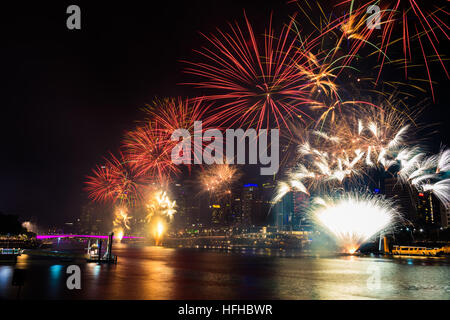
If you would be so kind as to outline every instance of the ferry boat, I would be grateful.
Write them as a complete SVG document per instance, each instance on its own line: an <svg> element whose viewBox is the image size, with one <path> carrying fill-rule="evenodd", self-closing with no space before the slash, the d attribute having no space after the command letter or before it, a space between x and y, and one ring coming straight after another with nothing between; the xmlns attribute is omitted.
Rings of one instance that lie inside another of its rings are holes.
<svg viewBox="0 0 450 320"><path fill-rule="evenodd" d="M442 254L443 254L443 248L429 248L425 247L409 246L402 246L394 245L392 251L391 250L392 255L405 255L426 256L438 256Z"/></svg>
<svg viewBox="0 0 450 320"><path fill-rule="evenodd" d="M19 248L0 248L0 261L16 261L18 256L19 256L22 254L23 250Z"/></svg>

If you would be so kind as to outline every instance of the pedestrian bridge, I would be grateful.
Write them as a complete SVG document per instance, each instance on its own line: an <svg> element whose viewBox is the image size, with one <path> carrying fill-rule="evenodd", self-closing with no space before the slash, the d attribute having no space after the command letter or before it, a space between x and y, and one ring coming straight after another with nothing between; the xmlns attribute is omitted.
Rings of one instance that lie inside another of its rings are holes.
<svg viewBox="0 0 450 320"><path fill-rule="evenodd" d="M109 235L82 235L64 234L60 234L56 235L37 235L36 238L40 240L50 239L65 238L88 238L103 239L107 239ZM123 235L122 239L143 239L144 237L124 236ZM116 238L120 238L118 237L113 237Z"/></svg>

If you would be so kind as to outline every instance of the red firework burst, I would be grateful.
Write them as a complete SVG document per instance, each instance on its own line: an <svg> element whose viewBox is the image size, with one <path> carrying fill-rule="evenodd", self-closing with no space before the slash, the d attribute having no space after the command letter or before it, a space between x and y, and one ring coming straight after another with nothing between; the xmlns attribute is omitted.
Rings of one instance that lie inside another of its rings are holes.
<svg viewBox="0 0 450 320"><path fill-rule="evenodd" d="M147 182L146 178L138 174L134 168L121 152L117 158L112 154L110 154L110 159L106 159L105 165L96 167L93 171L93 175L87 177L86 188L90 198L95 201L104 202L112 201L115 202L125 202L132 205L142 197L142 189Z"/></svg>
<svg viewBox="0 0 450 320"><path fill-rule="evenodd" d="M177 143L170 140L170 136L165 130L160 128L157 124L150 123L137 128L126 135L123 143L127 154L128 159L139 175L147 176L153 180L157 180L162 183L167 182L173 173L177 174L181 171L172 161L171 156L171 152Z"/></svg>
<svg viewBox="0 0 450 320"><path fill-rule="evenodd" d="M192 135L194 132L194 121L202 121L202 126L205 128L211 127L218 118L214 116L208 116L207 113L210 109L210 105L205 105L202 98L194 99L183 99L179 97L177 98L173 98L157 99L152 105L148 105L145 110L149 117L148 122L153 122L158 124L158 129L166 134L171 135L176 129L187 129Z"/></svg>
<svg viewBox="0 0 450 320"><path fill-rule="evenodd" d="M167 163L174 147L177 145L178 141L172 141L171 137L174 132L181 129L188 131L192 139L196 135L202 135L207 129L220 129L215 124L217 121L217 116L213 115L206 115L210 105L205 106L202 99L195 99L167 98L156 100L153 104L148 106L145 110L149 116L145 125L134 133L128 136L125 144L128 150L133 149L130 154L132 159L136 160L137 166L141 168L143 175L152 172L152 168L157 169L156 161L162 161L161 166L162 173L159 177L166 177L172 173L177 173L180 171L176 167L172 167ZM194 149L192 153L195 159L202 152L202 148L208 144L202 140L201 144L193 143ZM160 155L159 159L151 160L155 153ZM150 140L156 141L152 147L150 144ZM199 124L195 125L196 121L201 121L201 125ZM145 145L153 150L144 149ZM163 174L167 168L168 174ZM189 171L191 167L188 163ZM158 168L157 173L161 172Z"/></svg>
<svg viewBox="0 0 450 320"><path fill-rule="evenodd" d="M214 90L217 94L206 95L206 100L222 102L217 108L216 116L229 126L246 124L258 127L268 126L274 122L279 127L284 127L288 128L287 119L308 114L303 111L301 107L309 102L308 96L309 91L305 83L307 79L298 67L306 62L305 55L299 53L296 49L296 38L289 36L292 23L282 29L281 33L277 37L272 27L272 15L268 28L261 39L256 37L252 27L245 14L246 30L241 28L238 23L228 25L230 29L227 33L218 29L218 35L204 36L208 41L210 48L205 47L201 50L195 51L204 58L206 62L184 62L190 65L184 72L200 77L205 80L194 83L187 83L202 89Z"/></svg>

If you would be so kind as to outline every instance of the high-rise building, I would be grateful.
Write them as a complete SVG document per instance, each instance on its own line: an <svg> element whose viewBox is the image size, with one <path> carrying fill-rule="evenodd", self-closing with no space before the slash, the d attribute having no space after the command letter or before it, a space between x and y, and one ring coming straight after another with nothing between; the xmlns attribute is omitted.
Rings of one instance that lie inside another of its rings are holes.
<svg viewBox="0 0 450 320"><path fill-rule="evenodd" d="M308 218L307 211L310 205L310 197L306 194L302 192L297 192L293 191L293 212L292 225L294 229L306 227L310 227L311 225L310 219Z"/></svg>
<svg viewBox="0 0 450 320"><path fill-rule="evenodd" d="M280 230L292 230L292 226L294 213L294 199L293 192L288 192L273 208L276 219L275 222L276 227Z"/></svg>
<svg viewBox="0 0 450 320"><path fill-rule="evenodd" d="M407 219L412 222L423 227L434 227L443 225L445 223L446 217L441 217L441 207L437 198L430 192L418 192L407 186L397 182L396 178L389 178L385 180L384 186L386 197L395 199L399 208L400 213Z"/></svg>
<svg viewBox="0 0 450 320"><path fill-rule="evenodd" d="M398 205L400 213L406 218L411 221L417 221L418 217L417 212L417 205L416 207L417 199L417 195L409 186L403 185L395 178L391 177L392 178L384 178L384 192L387 198L395 199Z"/></svg>
<svg viewBox="0 0 450 320"><path fill-rule="evenodd" d="M262 207L262 203L261 196L259 188L257 184L250 183L244 185L242 192L241 200L242 206L242 211L241 224L246 225L262 225L263 223Z"/></svg>
<svg viewBox="0 0 450 320"><path fill-rule="evenodd" d="M431 192L419 192L418 195L417 211L418 217L417 222L422 226L442 226L440 205L439 201L435 198Z"/></svg>
<svg viewBox="0 0 450 320"><path fill-rule="evenodd" d="M450 209L445 207L441 202L440 204L441 222L441 226L444 228L449 228L450 226Z"/></svg>
<svg viewBox="0 0 450 320"><path fill-rule="evenodd" d="M242 188L240 187L234 187L233 189L232 187L232 192L230 200L231 211L230 212L229 220L230 225L233 225L238 226L242 224L242 216L243 218L242 209Z"/></svg>
<svg viewBox="0 0 450 320"><path fill-rule="evenodd" d="M274 205L276 204L273 200L276 190L276 186L273 181L269 181L262 184L261 193L262 206L261 208L262 212L261 212L263 220L264 225L274 224L275 220L274 209Z"/></svg>
<svg viewBox="0 0 450 320"><path fill-rule="evenodd" d="M79 218L74 225L74 229L83 234L98 234L107 233L112 230L112 220L113 210L110 206L106 206L93 203L89 203L83 207Z"/></svg>
<svg viewBox="0 0 450 320"><path fill-rule="evenodd" d="M211 217L211 224L217 226L224 225L225 218L224 213L223 207L218 203L213 203L210 205Z"/></svg>
<svg viewBox="0 0 450 320"><path fill-rule="evenodd" d="M176 213L174 216L174 225L178 227L183 227L189 224L190 223L189 218L187 214L187 200L186 202L187 196L185 186L179 183L177 183L173 186L172 191L172 196L174 201L176 201Z"/></svg>

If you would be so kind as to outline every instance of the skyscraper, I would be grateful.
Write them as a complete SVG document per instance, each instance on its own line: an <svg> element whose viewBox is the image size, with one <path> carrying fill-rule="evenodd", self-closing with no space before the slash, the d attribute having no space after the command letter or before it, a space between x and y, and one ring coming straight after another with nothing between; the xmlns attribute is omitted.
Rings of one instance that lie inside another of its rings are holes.
<svg viewBox="0 0 450 320"><path fill-rule="evenodd" d="M292 225L294 213L294 192L288 192L274 207L274 211L276 219L275 224L279 230L292 230Z"/></svg>
<svg viewBox="0 0 450 320"><path fill-rule="evenodd" d="M450 220L450 209L445 207L441 202L440 204L441 222L441 226L444 228L449 228Z"/></svg>
<svg viewBox="0 0 450 320"><path fill-rule="evenodd" d="M242 192L241 200L242 204L242 219L241 223L244 225L263 225L263 217L261 212L262 207L262 203L261 196L259 188L257 184L250 183L244 185Z"/></svg>
<svg viewBox="0 0 450 320"><path fill-rule="evenodd" d="M416 193L412 191L410 187L403 185L398 182L396 178L390 177L392 178L384 178L384 192L387 198L396 199L400 212L403 216L409 220L413 221L417 221L418 218L416 205L417 201L417 197Z"/></svg>
<svg viewBox="0 0 450 320"><path fill-rule="evenodd" d="M262 204L261 206L263 222L263 225L274 224L276 218L274 214L275 212L273 207L276 203L273 200L276 189L275 183L271 180L262 184L261 192L261 196Z"/></svg>
<svg viewBox="0 0 450 320"><path fill-rule="evenodd" d="M187 209L187 200L186 202L187 196L185 186L179 183L176 183L172 189L172 192L173 198L176 202L176 215L174 215L174 224L178 227L183 227L189 224L190 222L188 218Z"/></svg>
<svg viewBox="0 0 450 320"><path fill-rule="evenodd" d="M418 193L417 214L418 212L418 223L423 226L442 226L441 212L441 206L439 201L435 198L431 192L425 192L427 193L420 192L422 193ZM442 213L445 215L444 210Z"/></svg>
<svg viewBox="0 0 450 320"><path fill-rule="evenodd" d="M293 191L293 212L292 225L294 229L308 227L311 225L310 221L307 215L307 211L310 204L310 197L306 194L302 192L297 192Z"/></svg>

